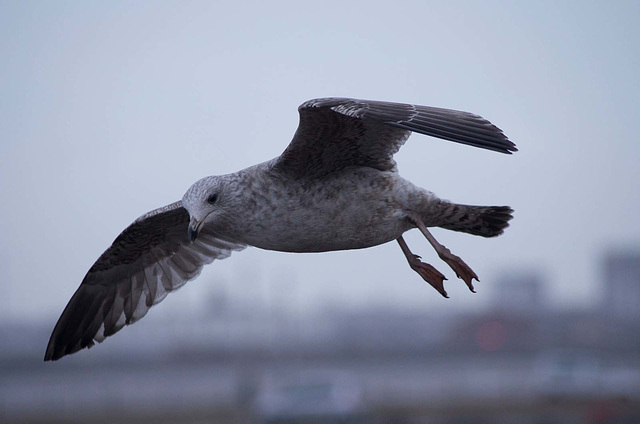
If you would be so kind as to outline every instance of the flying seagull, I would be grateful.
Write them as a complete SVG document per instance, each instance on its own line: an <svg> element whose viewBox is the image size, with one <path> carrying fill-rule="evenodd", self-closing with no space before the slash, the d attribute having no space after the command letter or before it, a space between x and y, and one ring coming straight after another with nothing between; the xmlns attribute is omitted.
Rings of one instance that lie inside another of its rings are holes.
<svg viewBox="0 0 640 424"><path fill-rule="evenodd" d="M192 185L181 200L144 214L123 231L91 267L60 317L49 340L44 360L55 360L84 348L90 347L140 319L167 295L198 275L204 265L249 246L284 252L319 252L365 248L396 240L411 268L442 295L448 297L443 284L445 276L412 252L403 238L403 232L418 227L438 254L473 292L472 280L478 278L472 269L433 237L427 227L439 227L485 237L496 237L508 226L513 210L506 206L469 206L446 201L400 177L393 156L413 132L508 154L517 150L501 130L480 116L465 112L432 107L344 98L325 98L307 101L299 107L300 122L292 141L280 156L231 174L205 177Z"/></svg>

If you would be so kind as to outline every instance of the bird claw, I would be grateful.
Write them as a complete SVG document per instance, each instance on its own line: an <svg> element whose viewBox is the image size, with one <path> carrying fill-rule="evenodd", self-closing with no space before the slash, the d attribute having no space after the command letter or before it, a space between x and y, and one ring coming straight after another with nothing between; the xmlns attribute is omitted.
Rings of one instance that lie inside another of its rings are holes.
<svg viewBox="0 0 640 424"><path fill-rule="evenodd" d="M479 279L474 271L459 257L453 254L446 248L445 251L440 254L440 258L447 263L456 274L457 277L463 280L470 290L474 293L476 292L473 285L472 280L475 279L479 282Z"/></svg>
<svg viewBox="0 0 640 424"><path fill-rule="evenodd" d="M434 267L431 265L420 261L420 256L414 254L413 257L409 262L411 268L416 272L428 283L440 293L443 297L447 298L449 297L444 288L444 280L448 279Z"/></svg>

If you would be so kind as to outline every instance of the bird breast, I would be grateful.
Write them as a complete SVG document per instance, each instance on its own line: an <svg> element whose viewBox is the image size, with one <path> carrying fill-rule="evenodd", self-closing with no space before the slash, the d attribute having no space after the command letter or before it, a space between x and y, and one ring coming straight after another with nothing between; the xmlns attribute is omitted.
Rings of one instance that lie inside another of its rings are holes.
<svg viewBox="0 0 640 424"><path fill-rule="evenodd" d="M415 187L395 173L379 171L371 168L354 168L319 179L294 181L271 177L253 178L249 186L243 188L244 204L229 217L236 221L232 226L239 229L233 238L244 243L265 249L289 252L317 252L364 248L384 243L395 239L412 226L406 219L407 201L415 196Z"/></svg>

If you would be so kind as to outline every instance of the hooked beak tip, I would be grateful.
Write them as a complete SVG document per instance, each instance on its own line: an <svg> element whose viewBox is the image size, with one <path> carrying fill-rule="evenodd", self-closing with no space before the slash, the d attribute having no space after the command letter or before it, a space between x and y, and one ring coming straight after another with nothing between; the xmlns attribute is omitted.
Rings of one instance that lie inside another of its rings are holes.
<svg viewBox="0 0 640 424"><path fill-rule="evenodd" d="M191 242L195 241L198 235L198 229L199 225L197 221L193 220L189 223L188 230L188 237Z"/></svg>

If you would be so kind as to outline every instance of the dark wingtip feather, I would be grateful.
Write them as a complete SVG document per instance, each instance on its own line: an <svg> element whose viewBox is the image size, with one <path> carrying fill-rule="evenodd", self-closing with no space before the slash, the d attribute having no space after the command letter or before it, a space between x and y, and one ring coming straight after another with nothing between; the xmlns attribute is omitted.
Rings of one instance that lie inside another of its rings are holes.
<svg viewBox="0 0 640 424"><path fill-rule="evenodd" d="M83 348L93 344L92 337L96 334L86 334L87 328L95 316L100 305L99 299L91 292L99 288L92 286L81 285L76 291L65 308L52 333L45 354L44 361L57 360L64 356L75 352Z"/></svg>

